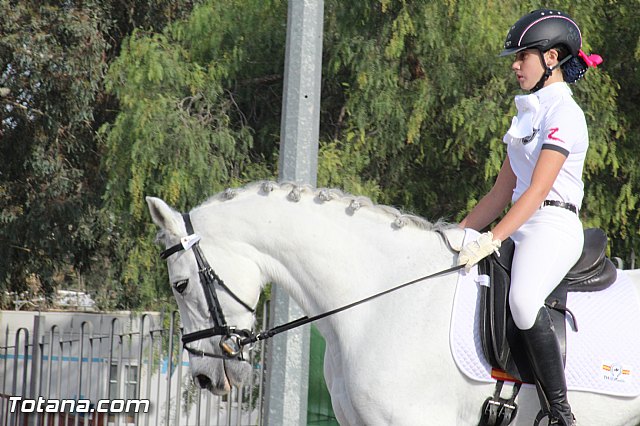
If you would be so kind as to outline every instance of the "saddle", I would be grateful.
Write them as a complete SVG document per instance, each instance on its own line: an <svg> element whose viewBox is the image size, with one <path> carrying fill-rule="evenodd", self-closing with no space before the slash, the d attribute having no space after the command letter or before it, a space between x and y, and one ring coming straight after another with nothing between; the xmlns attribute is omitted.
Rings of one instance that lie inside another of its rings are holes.
<svg viewBox="0 0 640 426"><path fill-rule="evenodd" d="M503 242L498 257L495 253L479 263L479 274L489 276L489 286L481 286L480 295L480 336L485 357L491 366L506 373L522 383L534 383L534 378L519 332L511 316L509 305L510 274L515 244L510 238ZM547 299L545 303L552 318L556 334L561 346L564 359L566 355L566 317L571 315L571 322L574 330L578 331L577 320L566 305L568 292L592 292L606 289L616 280L617 274L616 266L605 255L607 236L601 229L592 228L584 230L584 247L580 258L553 292Z"/></svg>

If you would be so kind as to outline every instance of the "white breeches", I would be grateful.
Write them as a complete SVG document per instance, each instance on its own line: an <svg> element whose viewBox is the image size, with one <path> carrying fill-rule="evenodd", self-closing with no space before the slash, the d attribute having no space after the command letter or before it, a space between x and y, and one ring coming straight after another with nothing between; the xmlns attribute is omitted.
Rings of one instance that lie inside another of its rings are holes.
<svg viewBox="0 0 640 426"><path fill-rule="evenodd" d="M584 242L584 235L582 225L577 215L566 209L552 206L548 206L540 209L510 237L516 242L511 273L511 287L509 299L512 316L517 327L523 330L531 328L534 324L538 312L546 299L580 257Z"/></svg>

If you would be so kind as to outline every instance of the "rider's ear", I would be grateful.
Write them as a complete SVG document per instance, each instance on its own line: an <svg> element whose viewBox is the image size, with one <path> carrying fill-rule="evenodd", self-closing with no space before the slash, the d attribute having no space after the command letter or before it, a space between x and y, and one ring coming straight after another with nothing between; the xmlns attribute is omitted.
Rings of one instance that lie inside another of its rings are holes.
<svg viewBox="0 0 640 426"><path fill-rule="evenodd" d="M545 54L545 58L547 67L551 67L555 66L558 62L559 58L559 53L557 49L553 48L554 49L549 49Z"/></svg>
<svg viewBox="0 0 640 426"><path fill-rule="evenodd" d="M181 235L183 232L181 215L170 207L161 199L154 197L147 196L146 199L153 222L162 229L166 230L175 235Z"/></svg>

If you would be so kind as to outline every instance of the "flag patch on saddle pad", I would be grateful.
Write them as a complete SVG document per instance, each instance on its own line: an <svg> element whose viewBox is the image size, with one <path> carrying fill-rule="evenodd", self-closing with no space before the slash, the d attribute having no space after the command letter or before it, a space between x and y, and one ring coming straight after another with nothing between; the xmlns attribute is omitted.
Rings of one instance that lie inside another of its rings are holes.
<svg viewBox="0 0 640 426"><path fill-rule="evenodd" d="M615 362L606 362L606 361L602 363L603 379L611 381L622 382L631 375L631 370L622 366L622 364Z"/></svg>

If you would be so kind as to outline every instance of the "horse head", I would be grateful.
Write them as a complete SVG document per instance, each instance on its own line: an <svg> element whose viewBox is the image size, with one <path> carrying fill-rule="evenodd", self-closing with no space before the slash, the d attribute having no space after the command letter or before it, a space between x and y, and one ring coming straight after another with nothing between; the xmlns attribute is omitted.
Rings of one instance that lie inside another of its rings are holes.
<svg viewBox="0 0 640 426"><path fill-rule="evenodd" d="M244 330L250 330L255 322L254 310L259 298L260 285L255 284L264 282L257 266L244 257L224 249L224 239L216 237L204 223L206 217L193 213L186 215L180 214L158 198L146 197L153 222L161 229L157 240L167 248L161 256L167 261L169 279L179 309L183 332L183 345L188 351L192 377L200 387L218 395L229 393L231 386L239 386L251 376L251 365L245 361L246 350L236 343ZM212 259L213 267L209 265L208 259Z"/></svg>

